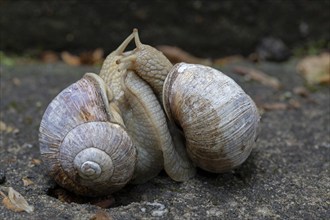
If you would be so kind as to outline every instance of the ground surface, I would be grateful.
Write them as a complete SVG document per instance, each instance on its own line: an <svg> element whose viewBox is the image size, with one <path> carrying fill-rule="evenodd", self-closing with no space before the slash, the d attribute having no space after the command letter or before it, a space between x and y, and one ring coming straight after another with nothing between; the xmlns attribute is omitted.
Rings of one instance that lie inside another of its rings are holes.
<svg viewBox="0 0 330 220"><path fill-rule="evenodd" d="M104 210L114 219L132 219L151 218L158 215L164 219L202 219L211 218L234 219L238 218L251 219L271 219L275 218L286 219L330 219L330 96L329 87L319 88L307 98L303 98L293 93L293 88L305 84L295 70L293 61L283 64L263 63L256 65L249 63L239 64L257 68L280 79L283 84L282 90L276 91L257 82L246 82L243 77L232 74L232 66L223 67L222 70L228 73L247 91L260 107L265 102L280 102L287 103L291 100L297 100L301 106L295 109L263 111L260 126L260 134L256 145L249 158L240 168L228 173L216 175L199 170L195 178L180 184L173 181L164 173L144 185L128 186L114 195L115 199L114 207ZM1 67L1 119L5 124L19 130L7 132L2 131L0 146L0 175L5 176L6 180L0 187L12 187L23 195L35 209L33 213L15 213L0 205L0 219L91 219L101 208L91 204L64 203L49 195L55 184L48 176L43 164L37 164L40 158L38 146L38 129L41 117L48 104L61 90L81 77L86 72L91 71L98 72L98 67L71 67L61 63L51 64L28 63L7 67ZM27 178L33 181L32 185L24 186L22 179Z"/></svg>

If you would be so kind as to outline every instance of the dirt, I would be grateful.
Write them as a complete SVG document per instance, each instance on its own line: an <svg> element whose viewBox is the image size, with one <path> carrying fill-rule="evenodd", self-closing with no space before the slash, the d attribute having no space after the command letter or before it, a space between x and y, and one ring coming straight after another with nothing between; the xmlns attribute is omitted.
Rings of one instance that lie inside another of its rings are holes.
<svg viewBox="0 0 330 220"><path fill-rule="evenodd" d="M60 189L48 175L39 153L38 138L39 124L43 113L50 101L63 89L80 78L86 72L99 72L99 67L86 66L72 67L60 62L52 64L33 62L17 63L13 66L1 66L1 121L5 123L7 129L1 131L0 150L0 187L12 187L23 195L34 208L32 213L21 212L17 213L7 209L2 203L0 207L0 219L89 219L100 213L110 216L114 219L149 219L153 218L168 219L275 219L330 219L329 203L330 195L330 87L315 87L308 97L301 97L293 92L296 87L305 86L304 81L295 70L295 61L291 60L282 64L267 62L255 64L244 61L222 67L221 70L236 80L256 102L259 108L266 103L282 103L289 104L293 100L300 104L283 110L261 111L262 116L258 141L249 158L242 166L230 172L222 174L212 174L199 169L195 177L184 183L176 183L163 172L158 176L145 184L128 186L113 195L115 201L112 207L104 209L96 205L90 204L88 198L83 199L84 204L63 202L54 197L54 190ZM255 68L279 79L283 85L281 89L277 90L246 79L233 73L233 68L238 65ZM24 186L23 178L32 180L32 184Z"/></svg>

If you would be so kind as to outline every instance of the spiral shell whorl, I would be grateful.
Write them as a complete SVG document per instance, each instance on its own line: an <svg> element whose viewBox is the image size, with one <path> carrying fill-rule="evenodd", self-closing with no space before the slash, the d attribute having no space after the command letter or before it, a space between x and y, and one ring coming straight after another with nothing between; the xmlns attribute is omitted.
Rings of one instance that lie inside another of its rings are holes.
<svg viewBox="0 0 330 220"><path fill-rule="evenodd" d="M87 161L83 162L83 160L75 159L74 161L75 167L78 171L80 176L81 177L85 179L93 179L99 177L102 171L101 169L102 169L98 163L91 161ZM108 159L110 164L109 166L112 167L112 163L111 159ZM83 163L80 163L81 162Z"/></svg>
<svg viewBox="0 0 330 220"><path fill-rule="evenodd" d="M106 190L116 191L117 187L125 184L131 179L134 169L135 153L132 142L124 130L120 126L106 122L89 122L78 126L67 134L63 142L60 147L59 160L63 169L70 177L72 179L83 186Z"/></svg>
<svg viewBox="0 0 330 220"><path fill-rule="evenodd" d="M118 124L109 122L112 117L110 112L108 112L108 102L104 85L102 85L102 81L96 74L87 74L80 80L62 91L50 104L46 110L42 119L40 127L39 139L42 158L48 166L50 173L58 184L78 194L93 196L105 195L118 190L124 186L132 178L136 161L136 151L130 138L123 128Z"/></svg>

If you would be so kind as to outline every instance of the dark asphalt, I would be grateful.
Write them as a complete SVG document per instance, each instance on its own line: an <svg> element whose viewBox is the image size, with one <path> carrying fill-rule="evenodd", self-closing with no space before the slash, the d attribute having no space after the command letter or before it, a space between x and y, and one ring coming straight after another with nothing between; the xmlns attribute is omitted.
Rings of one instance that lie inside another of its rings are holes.
<svg viewBox="0 0 330 220"><path fill-rule="evenodd" d="M199 170L195 178L181 184L173 182L164 172L147 184L128 186L114 195L115 199L114 207L105 210L114 219L137 219L157 217L164 219L204 219L208 218L235 219L330 219L330 87L316 87L307 99L292 92L295 87L304 85L303 79L295 72L294 61L281 64L271 63L250 64L252 63L242 63L238 65L254 67L278 78L283 84L282 89L277 91L256 82L246 81L244 77L232 74L233 65L221 69L234 78L256 102L259 107L266 103L275 102L290 103L292 100L299 103L300 107L283 110L263 111L260 126L260 133L257 144L246 162L236 170L223 174L212 174ZM0 219L91 219L101 208L91 204L64 203L48 195L51 189L55 187L55 183L48 177L43 164L37 164L40 159L38 144L38 129L43 112L52 98L64 88L78 79L86 72L98 72L98 68L86 66L71 67L62 63L46 64L35 62L28 62L9 67L1 66L1 121L13 128L10 132L2 131L0 143L0 187L12 187L23 195L35 209L33 213L15 213L0 205ZM22 179L27 178L33 181L32 185L24 186Z"/></svg>

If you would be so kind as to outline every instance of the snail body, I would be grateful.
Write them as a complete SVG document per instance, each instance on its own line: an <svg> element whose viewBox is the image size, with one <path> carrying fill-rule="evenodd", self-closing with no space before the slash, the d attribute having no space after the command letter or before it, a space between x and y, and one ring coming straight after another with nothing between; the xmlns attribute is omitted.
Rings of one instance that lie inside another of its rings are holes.
<svg viewBox="0 0 330 220"><path fill-rule="evenodd" d="M150 86L133 72L122 67L117 61L131 52L123 52L134 35L130 35L118 48L107 57L99 75L88 73L84 77L61 92L48 106L41 121L39 132L39 138L41 155L48 168L50 174L59 185L81 195L96 196L105 195L119 190L128 183L143 183L156 176L164 168L163 149L170 153L175 154L171 137L167 127L165 114ZM182 169L191 169L180 176L179 182L191 177L194 172L194 168L190 166L180 168L179 163L171 165L171 171L177 173Z"/></svg>
<svg viewBox="0 0 330 220"><path fill-rule="evenodd" d="M113 52L105 60L100 72L100 76L104 81L108 88L114 92L114 101L120 110L127 132L132 139L137 151L137 164L131 183L142 183L147 181L156 176L164 168L167 173L174 179L178 181L184 181L195 175L195 169L187 156L181 156L182 159L178 160L179 154L175 148L173 142L178 142L178 138L171 136L166 120L166 116L152 87L144 80L137 75L135 70L128 70L126 62L119 62L134 53L134 51L123 52L130 40L132 40L132 36L136 37L136 32L134 32ZM146 55L151 54L147 50ZM163 69L159 70L165 72Z"/></svg>
<svg viewBox="0 0 330 220"><path fill-rule="evenodd" d="M132 140L137 151L137 162L131 183L143 183L156 176L163 168L163 163L162 154L159 145L167 144L169 137L166 133L161 133L162 129L159 125L163 119L165 121L165 116L160 108L157 109L158 103L148 85L142 80L135 76L133 72L122 67L117 61L131 53L129 52L124 52L125 49L134 36L131 34L124 40L122 44L105 59L100 72L100 76L103 80L109 90L113 92L113 101L117 106L123 121L125 128ZM152 121L158 121L155 123Z"/></svg>

